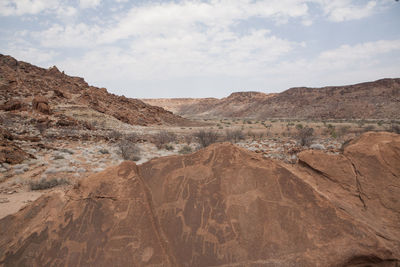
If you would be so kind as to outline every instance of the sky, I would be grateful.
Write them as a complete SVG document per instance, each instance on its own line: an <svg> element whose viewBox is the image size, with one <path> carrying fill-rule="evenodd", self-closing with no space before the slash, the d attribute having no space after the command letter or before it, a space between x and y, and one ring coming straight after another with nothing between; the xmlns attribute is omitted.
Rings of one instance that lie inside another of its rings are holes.
<svg viewBox="0 0 400 267"><path fill-rule="evenodd" d="M54 65L69 75L83 77L90 85L107 88L110 93L138 98L191 97L224 97L233 92L241 91L280 92L289 88L301 86L316 87L351 84L379 79L400 77L400 2L393 0L239 0L180 1L74 0L69 1L53 0L0 0L0 53L46 68Z"/></svg>

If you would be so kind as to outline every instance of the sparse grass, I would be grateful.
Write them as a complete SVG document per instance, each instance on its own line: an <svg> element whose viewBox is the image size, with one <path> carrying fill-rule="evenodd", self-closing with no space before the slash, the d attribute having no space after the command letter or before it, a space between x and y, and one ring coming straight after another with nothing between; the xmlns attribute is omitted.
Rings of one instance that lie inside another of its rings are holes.
<svg viewBox="0 0 400 267"><path fill-rule="evenodd" d="M51 188L62 185L69 184L69 181L63 178L58 178L60 179L55 178L51 179L42 178L41 180L37 181L31 181L29 184L31 190L42 190Z"/></svg>

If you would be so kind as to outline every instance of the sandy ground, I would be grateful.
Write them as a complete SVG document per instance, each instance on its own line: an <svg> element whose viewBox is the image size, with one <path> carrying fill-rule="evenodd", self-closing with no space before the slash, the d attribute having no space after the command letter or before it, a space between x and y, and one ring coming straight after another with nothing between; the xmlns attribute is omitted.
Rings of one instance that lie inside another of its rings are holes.
<svg viewBox="0 0 400 267"><path fill-rule="evenodd" d="M0 219L10 214L12 214L18 211L25 206L31 202L35 200L43 194L42 192L19 192L21 193L4 194L0 194Z"/></svg>

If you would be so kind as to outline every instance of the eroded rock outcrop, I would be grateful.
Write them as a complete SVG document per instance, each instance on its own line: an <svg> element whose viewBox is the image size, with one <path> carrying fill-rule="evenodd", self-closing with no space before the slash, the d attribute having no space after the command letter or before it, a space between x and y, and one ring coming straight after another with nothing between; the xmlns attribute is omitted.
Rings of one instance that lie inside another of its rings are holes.
<svg viewBox="0 0 400 267"><path fill-rule="evenodd" d="M0 220L0 264L7 266L27 265L31 266L56 265L81 266L398 266L400 257L398 192L394 188L400 188L399 151L399 135L389 134L366 134L346 148L343 156L327 155L330 163L317 164L323 155L318 151L303 153L303 165L291 167L229 144L216 144L190 155L159 158L139 166L130 161L85 179L67 193L54 193L45 195L18 213ZM343 184L340 194L335 195L332 187L319 185L326 180L334 184ZM363 204L359 198L360 194L365 199ZM372 216L385 216L378 220Z"/></svg>
<svg viewBox="0 0 400 267"><path fill-rule="evenodd" d="M99 88L89 85L83 78L77 77L71 77L60 71L54 66L48 69L41 68L22 61L18 61L10 56L0 55L0 75L2 78L0 85L0 108L8 111L20 109L26 104L32 102L33 109L40 112L48 115L53 113L62 112L63 108L59 109L58 107L79 106L89 108L112 116L125 123L136 125L193 125L194 123L161 108L149 105L137 99L127 98L123 96L118 96L110 93L104 88ZM20 104L11 101L17 100Z"/></svg>

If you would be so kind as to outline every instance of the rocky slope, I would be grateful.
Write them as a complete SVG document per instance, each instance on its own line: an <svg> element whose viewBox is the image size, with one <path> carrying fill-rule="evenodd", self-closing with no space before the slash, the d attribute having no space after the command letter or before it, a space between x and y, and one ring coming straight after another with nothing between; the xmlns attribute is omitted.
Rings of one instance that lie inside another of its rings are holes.
<svg viewBox="0 0 400 267"><path fill-rule="evenodd" d="M232 93L229 97L220 99L197 99L181 100L183 99L160 100L156 99L152 100L144 99L145 102L163 107L172 110L177 114L189 117L215 117L238 118L254 118L258 119L273 118L323 119L400 119L400 79L384 79L371 82L369 82L346 86L336 86L317 88L308 88L304 87L292 88L278 94L268 94L249 92Z"/></svg>
<svg viewBox="0 0 400 267"><path fill-rule="evenodd" d="M0 220L0 266L42 266L46 265L91 266L327 266L398 266L400 258L400 204L398 200L400 184L400 135L387 133L367 133L345 147L344 153L339 155L308 151L302 152L300 164L291 166L275 161L226 143L213 145L190 155L159 158L138 166L131 162L125 162L83 180L67 193L57 192L45 195L19 212Z"/></svg>
<svg viewBox="0 0 400 267"><path fill-rule="evenodd" d="M11 57L0 54L0 109L5 111L22 110L29 110L32 108L41 114L52 115L57 112L60 106L75 106L88 107L99 112L110 115L125 123L136 125L150 125L154 124L179 125L186 125L191 123L188 120L181 118L162 108L149 105L137 99L132 99L108 93L106 89L90 86L85 82L83 78L75 77L71 77L61 72L55 67L48 69L40 68L25 62L18 61Z"/></svg>

